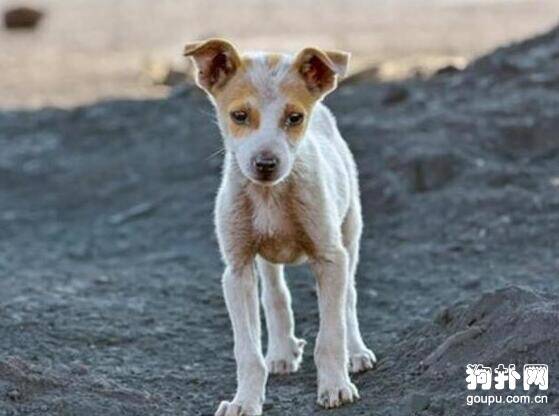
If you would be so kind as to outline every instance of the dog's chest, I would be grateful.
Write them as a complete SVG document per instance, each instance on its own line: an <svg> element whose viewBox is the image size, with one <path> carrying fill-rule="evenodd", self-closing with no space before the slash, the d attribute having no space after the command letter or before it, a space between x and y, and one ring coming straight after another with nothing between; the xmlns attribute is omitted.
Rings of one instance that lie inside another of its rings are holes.
<svg viewBox="0 0 559 416"><path fill-rule="evenodd" d="M253 207L252 218L252 227L259 254L270 262L279 263L298 263L305 260L305 248L303 242L303 233L297 215L288 197L253 195L252 200Z"/></svg>

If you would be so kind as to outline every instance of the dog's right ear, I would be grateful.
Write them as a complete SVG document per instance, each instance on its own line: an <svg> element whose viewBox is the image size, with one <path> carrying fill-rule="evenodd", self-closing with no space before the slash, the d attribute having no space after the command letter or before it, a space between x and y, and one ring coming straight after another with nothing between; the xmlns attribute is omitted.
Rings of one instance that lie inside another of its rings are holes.
<svg viewBox="0 0 559 416"><path fill-rule="evenodd" d="M184 48L184 56L192 57L195 63L197 71L197 76L196 78L198 85L209 93L213 94L225 86L241 65L241 60L237 51L233 45L227 41L220 39L208 39L210 40L187 44Z"/></svg>

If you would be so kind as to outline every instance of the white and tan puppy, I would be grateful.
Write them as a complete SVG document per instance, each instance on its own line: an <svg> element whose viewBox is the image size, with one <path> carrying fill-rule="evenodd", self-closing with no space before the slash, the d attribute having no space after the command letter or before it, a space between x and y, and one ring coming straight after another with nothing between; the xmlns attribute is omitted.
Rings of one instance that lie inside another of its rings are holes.
<svg viewBox="0 0 559 416"><path fill-rule="evenodd" d="M340 52L328 52L309 47L294 56L262 53L242 55L228 42L217 38L186 45L184 55L193 57L198 71L197 82L208 94L216 109L226 151L222 181L216 201L215 221L220 248L226 267L223 277L224 296L233 327L238 387L232 402L221 402L216 416L261 415L268 373L288 373L297 371L301 362L305 342L295 337L290 295L284 279L284 265L308 261L316 277L320 317L320 326L314 355L318 374L318 403L329 409L358 399L358 393L349 376L349 371L358 372L372 368L376 360L374 354L363 342L358 325L354 282L362 225L361 210L356 167L349 149L339 132L334 117L321 102L324 96L336 88L338 76L344 76L350 55ZM269 343L265 359L262 352L256 265L261 278L263 292L262 299L267 325Z"/></svg>

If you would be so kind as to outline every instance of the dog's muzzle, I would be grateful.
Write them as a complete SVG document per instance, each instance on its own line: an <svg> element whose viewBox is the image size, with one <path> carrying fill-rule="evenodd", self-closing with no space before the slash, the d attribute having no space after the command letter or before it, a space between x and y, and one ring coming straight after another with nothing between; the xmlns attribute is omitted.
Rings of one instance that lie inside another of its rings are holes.
<svg viewBox="0 0 559 416"><path fill-rule="evenodd" d="M280 162L277 157L269 153L261 153L252 159L252 168L255 175L255 179L265 182L275 180L277 177L277 173L279 169Z"/></svg>

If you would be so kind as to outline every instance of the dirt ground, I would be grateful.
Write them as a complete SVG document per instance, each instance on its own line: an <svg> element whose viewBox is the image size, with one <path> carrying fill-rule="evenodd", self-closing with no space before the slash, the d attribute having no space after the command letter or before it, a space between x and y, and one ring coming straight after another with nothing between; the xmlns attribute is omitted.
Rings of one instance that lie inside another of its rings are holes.
<svg viewBox="0 0 559 416"><path fill-rule="evenodd" d="M485 56L463 71L392 84L348 83L327 100L358 161L366 226L358 275L359 309L364 337L380 358L377 370L353 377L363 400L335 411L321 411L315 404L315 372L312 355L318 320L313 278L305 268L288 269L299 335L309 341L301 371L294 376L270 378L265 415L348 415L549 416L559 412L559 304L557 297L559 286L559 32L558 28L544 36ZM220 175L219 137L205 96L186 86L165 99L115 100L64 110L2 111L0 117L0 415L186 415L211 415L221 399L229 399L236 389L231 330L220 288L221 265L212 226L212 206ZM471 362L485 365L543 363L550 367L548 405L466 405L465 366Z"/></svg>

